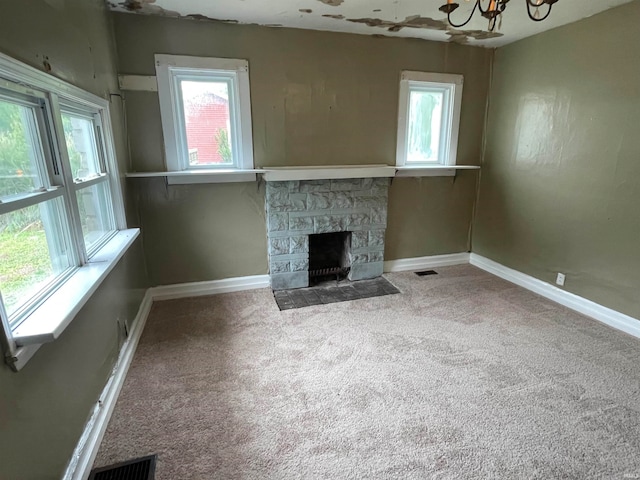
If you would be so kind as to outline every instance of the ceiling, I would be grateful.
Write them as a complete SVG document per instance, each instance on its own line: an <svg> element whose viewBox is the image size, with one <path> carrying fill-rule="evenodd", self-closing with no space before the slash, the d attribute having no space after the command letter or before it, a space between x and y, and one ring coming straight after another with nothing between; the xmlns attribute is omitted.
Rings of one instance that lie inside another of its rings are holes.
<svg viewBox="0 0 640 480"><path fill-rule="evenodd" d="M199 19L221 20L236 23L257 24L275 27L286 27L362 34L420 38L438 41L452 41L488 47L497 47L595 14L613 7L637 0L559 0L554 6L550 18L540 23L528 19L524 0L511 0L504 14L501 28L492 33L487 32L487 20L477 15L465 28L455 29L446 24L446 16L437 9L447 0L214 0L107 0L112 10L144 14L151 14ZM462 4L452 17L453 21L460 22L467 17L473 5L467 0L456 0ZM488 5L488 0L483 0L484 6ZM546 10L542 7L541 14Z"/></svg>

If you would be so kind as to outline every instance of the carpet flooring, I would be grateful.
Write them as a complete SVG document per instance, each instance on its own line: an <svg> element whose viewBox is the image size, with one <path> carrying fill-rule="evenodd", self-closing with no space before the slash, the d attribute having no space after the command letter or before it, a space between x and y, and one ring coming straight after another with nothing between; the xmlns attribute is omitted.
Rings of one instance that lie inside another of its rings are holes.
<svg viewBox="0 0 640 480"><path fill-rule="evenodd" d="M461 479L640 478L640 341L470 266L438 268L439 275L419 277L412 273L385 274L402 294L280 311L268 289L155 303L100 449L96 467L154 453L158 453L157 480L210 479Z"/></svg>

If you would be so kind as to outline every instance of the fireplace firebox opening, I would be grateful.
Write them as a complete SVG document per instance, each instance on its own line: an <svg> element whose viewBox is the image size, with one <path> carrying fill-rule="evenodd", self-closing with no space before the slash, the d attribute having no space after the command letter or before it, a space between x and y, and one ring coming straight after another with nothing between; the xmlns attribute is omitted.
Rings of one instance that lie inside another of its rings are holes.
<svg viewBox="0 0 640 480"><path fill-rule="evenodd" d="M333 279L342 280L346 278L350 270L351 232L336 232L334 233L313 234L309 235L309 284L313 285L329 279Z"/></svg>

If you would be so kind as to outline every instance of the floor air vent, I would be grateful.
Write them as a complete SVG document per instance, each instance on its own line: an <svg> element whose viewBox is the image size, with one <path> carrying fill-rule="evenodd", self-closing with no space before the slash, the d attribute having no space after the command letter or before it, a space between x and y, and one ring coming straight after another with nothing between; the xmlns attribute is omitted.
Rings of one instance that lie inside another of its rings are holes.
<svg viewBox="0 0 640 480"><path fill-rule="evenodd" d="M418 276L437 275L437 272L434 270L427 270L425 271L415 272Z"/></svg>
<svg viewBox="0 0 640 480"><path fill-rule="evenodd" d="M121 463L92 470L88 480L153 480L155 477L155 470L157 455L144 457Z"/></svg>

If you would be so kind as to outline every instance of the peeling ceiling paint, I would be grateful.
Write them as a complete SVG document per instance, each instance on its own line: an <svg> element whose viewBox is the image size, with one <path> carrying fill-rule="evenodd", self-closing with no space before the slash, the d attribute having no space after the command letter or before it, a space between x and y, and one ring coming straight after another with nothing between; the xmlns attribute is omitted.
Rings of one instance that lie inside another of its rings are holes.
<svg viewBox="0 0 640 480"><path fill-rule="evenodd" d="M478 30L456 30L449 26L447 20L436 20L431 18L414 15L397 22L381 20L376 18L347 19L347 21L357 23L362 23L372 27L386 28L390 32L398 32L404 28L413 28L437 30L445 31L452 41L457 43L468 44L470 39L481 40L492 38L497 38L503 36L503 33Z"/></svg>
<svg viewBox="0 0 640 480"><path fill-rule="evenodd" d="M550 18L540 23L530 21L526 13L525 0L512 0L505 11L501 28L495 32L487 32L487 20L478 16L464 28L458 29L452 27L447 23L445 15L437 10L446 0L274 0L267 2L259 0L106 0L112 10L132 13L187 18L197 20L214 20L229 23L257 24L266 26L285 27L374 35L409 37L490 47L496 47L569 23L588 17L610 8L637 0L559 0L554 6ZM457 0L462 4L452 19L457 22L467 18L473 3Z"/></svg>
<svg viewBox="0 0 640 480"><path fill-rule="evenodd" d="M323 14L322 16L326 18L330 18L338 20L341 20L345 18L343 15L339 14Z"/></svg>
<svg viewBox="0 0 640 480"><path fill-rule="evenodd" d="M427 17L422 17L418 15L414 15L405 18L404 20L396 21L383 20L378 18L359 18L347 19L348 21L356 23L362 23L372 27L379 27L386 28L391 32L399 32L403 27L414 28L422 28L440 30L446 30L447 26L447 22L444 20L437 20Z"/></svg>
<svg viewBox="0 0 640 480"><path fill-rule="evenodd" d="M126 0L117 4L109 3L112 8L120 7L130 12L138 12L146 14L154 14L168 16L174 16L178 17L182 15L176 11L163 8L155 4L155 0Z"/></svg>

